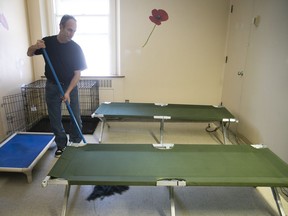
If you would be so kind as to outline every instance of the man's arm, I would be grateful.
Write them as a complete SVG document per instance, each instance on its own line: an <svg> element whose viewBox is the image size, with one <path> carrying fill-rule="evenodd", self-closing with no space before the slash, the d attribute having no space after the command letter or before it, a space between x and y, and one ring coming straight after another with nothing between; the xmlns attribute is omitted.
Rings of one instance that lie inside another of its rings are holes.
<svg viewBox="0 0 288 216"><path fill-rule="evenodd" d="M35 51L42 48L46 48L45 43L43 40L37 40L37 42L33 45L30 46L27 51L27 56L31 57L34 56Z"/></svg>
<svg viewBox="0 0 288 216"><path fill-rule="evenodd" d="M64 102L68 100L69 104L70 102L70 94L71 92L78 83L80 79L81 75L81 71L79 70L78 70L74 72L74 75L64 95L63 100Z"/></svg>

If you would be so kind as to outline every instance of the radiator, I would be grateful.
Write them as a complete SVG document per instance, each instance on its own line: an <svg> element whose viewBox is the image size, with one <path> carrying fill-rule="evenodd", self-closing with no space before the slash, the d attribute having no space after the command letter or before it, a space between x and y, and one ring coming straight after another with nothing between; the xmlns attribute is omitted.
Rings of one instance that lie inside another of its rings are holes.
<svg viewBox="0 0 288 216"><path fill-rule="evenodd" d="M104 102L113 102L114 100L114 92L113 83L112 79L99 79L99 102L100 104Z"/></svg>
<svg viewBox="0 0 288 216"><path fill-rule="evenodd" d="M104 88L104 89L108 88L112 88L112 80L110 79L100 79L99 82L99 88Z"/></svg>

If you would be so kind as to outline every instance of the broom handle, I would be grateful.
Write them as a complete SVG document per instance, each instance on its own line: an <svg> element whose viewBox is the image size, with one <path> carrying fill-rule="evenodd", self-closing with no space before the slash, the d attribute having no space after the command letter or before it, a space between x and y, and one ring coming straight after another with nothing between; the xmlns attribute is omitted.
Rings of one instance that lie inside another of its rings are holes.
<svg viewBox="0 0 288 216"><path fill-rule="evenodd" d="M43 54L51 70L57 85L59 89L62 96L65 94L61 85L55 71L48 55L45 49L43 47ZM69 103L67 99L65 102L70 115L73 120L74 123L77 128L78 131L84 143L86 143L86 141L78 124L73 112Z"/></svg>

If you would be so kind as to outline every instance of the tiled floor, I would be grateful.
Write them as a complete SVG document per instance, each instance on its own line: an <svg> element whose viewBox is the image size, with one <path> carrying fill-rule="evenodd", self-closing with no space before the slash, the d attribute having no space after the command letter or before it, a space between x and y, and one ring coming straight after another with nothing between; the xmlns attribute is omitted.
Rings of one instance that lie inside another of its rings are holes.
<svg viewBox="0 0 288 216"><path fill-rule="evenodd" d="M180 187L175 189L175 193L176 215L181 216L195 215L200 216L261 216L267 216L278 215L274 201L269 188L223 187ZM57 159L54 158L55 145L53 144L36 166L33 171L33 182L28 184L24 175L16 173L0 173L0 215L10 216L53 216L60 215L63 202L64 190L64 185L52 185L42 188L41 183ZM166 187L132 187L125 193L90 202L86 200L87 196L92 192L94 186L72 186L69 202L67 215L72 216L84 215L111 216L139 216L150 215L161 216L170 215L169 193ZM159 138L159 123L111 122L109 130L106 126L103 138L103 143L156 143ZM215 136L205 131L206 124L178 123L165 124L164 142L169 143L194 144L219 144L222 137L220 133ZM99 126L93 135L84 135L88 143L97 143L99 132ZM287 202L283 200L284 209L288 212Z"/></svg>

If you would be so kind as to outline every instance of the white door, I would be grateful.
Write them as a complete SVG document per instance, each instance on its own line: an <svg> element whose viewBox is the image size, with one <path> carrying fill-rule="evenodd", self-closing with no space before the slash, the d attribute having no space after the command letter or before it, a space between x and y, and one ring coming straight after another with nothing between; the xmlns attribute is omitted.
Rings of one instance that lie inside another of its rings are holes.
<svg viewBox="0 0 288 216"><path fill-rule="evenodd" d="M254 0L230 0L230 13L228 31L227 54L226 60L227 62L225 67L224 76L223 88L222 95L222 102L225 107L240 121L242 120L239 118L242 88L243 81L245 78L245 68L247 52L249 45L250 30L252 23L252 16ZM237 128L237 124L233 124L231 129L236 132Z"/></svg>

